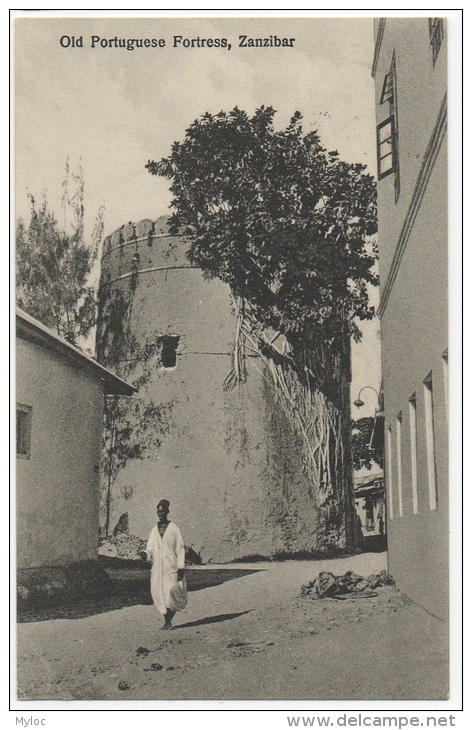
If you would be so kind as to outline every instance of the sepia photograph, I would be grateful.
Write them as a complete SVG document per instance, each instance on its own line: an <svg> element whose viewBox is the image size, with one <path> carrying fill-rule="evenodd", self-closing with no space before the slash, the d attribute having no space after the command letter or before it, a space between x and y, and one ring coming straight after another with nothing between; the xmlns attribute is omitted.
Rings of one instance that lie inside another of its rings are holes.
<svg viewBox="0 0 472 730"><path fill-rule="evenodd" d="M163 701L364 701L415 702L436 712L451 696L448 320L448 18L433 10L410 16L364 13L318 17L210 17L112 16L112 11L46 14L18 10L11 29L14 48L14 246L16 327L15 648L17 665L11 694L24 715L39 700L59 710L105 700L124 710L131 700L153 710Z"/></svg>

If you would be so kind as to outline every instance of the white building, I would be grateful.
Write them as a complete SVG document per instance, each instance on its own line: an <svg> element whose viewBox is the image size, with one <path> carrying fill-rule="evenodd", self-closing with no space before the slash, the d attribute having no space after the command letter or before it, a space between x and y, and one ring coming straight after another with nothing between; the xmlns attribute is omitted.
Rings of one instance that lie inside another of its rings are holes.
<svg viewBox="0 0 472 730"><path fill-rule="evenodd" d="M447 164L446 135L447 119L446 22L439 18L390 18L375 18L375 50L373 68L375 83L377 121L380 282L381 294L378 313L381 320L383 382L384 386L388 556L390 571L400 589L433 614L444 620L448 614L448 390L447 215Z"/></svg>
<svg viewBox="0 0 472 730"><path fill-rule="evenodd" d="M17 309L16 320L16 388L17 564L20 584L28 584L28 572L47 567L55 568L96 560L98 544L101 439L103 400L104 394L132 395L133 388L29 315Z"/></svg>

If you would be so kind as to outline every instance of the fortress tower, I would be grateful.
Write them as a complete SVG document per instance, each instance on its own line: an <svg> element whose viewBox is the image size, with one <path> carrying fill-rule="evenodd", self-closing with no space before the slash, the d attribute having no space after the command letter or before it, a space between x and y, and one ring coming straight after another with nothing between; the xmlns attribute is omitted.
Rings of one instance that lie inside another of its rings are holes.
<svg viewBox="0 0 472 730"><path fill-rule="evenodd" d="M130 532L146 538L155 522L155 506L162 497L171 501L171 516L180 526L186 543L200 550L205 561L226 561L247 556L322 550L313 485L303 468L303 438L291 423L268 382L263 363L256 355L248 358L246 383L229 390L223 384L231 368L236 322L229 287L218 280L205 280L201 270L191 265L186 256L188 245L184 236L169 235L166 216L154 222L147 220L124 226L105 239L102 266L97 351L99 361L131 382L141 376L141 384L137 396L144 406L150 402L162 405L158 442L151 442L143 458L132 458L118 470L113 484L109 523L111 530L121 514L128 511Z"/></svg>

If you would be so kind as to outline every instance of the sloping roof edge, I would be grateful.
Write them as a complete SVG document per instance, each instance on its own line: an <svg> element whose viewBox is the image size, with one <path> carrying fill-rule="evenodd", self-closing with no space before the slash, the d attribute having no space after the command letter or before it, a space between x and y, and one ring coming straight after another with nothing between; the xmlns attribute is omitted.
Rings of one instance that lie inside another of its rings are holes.
<svg viewBox="0 0 472 730"><path fill-rule="evenodd" d="M354 489L364 486L369 485L374 482L379 481L384 479L384 475L383 471L379 471L373 473L367 474L360 476L355 476L353 482L354 480Z"/></svg>
<svg viewBox="0 0 472 730"><path fill-rule="evenodd" d="M374 496L383 495L385 491L384 484L380 485L372 485L359 487L355 492L355 497L356 499L369 496Z"/></svg>
<svg viewBox="0 0 472 730"><path fill-rule="evenodd" d="M123 395L130 396L135 392L135 388L127 383L63 338L56 334L49 328L22 310L16 308L16 336L44 347L60 354L82 368L91 371L104 382L104 393L108 395Z"/></svg>
<svg viewBox="0 0 472 730"><path fill-rule="evenodd" d="M383 494L385 490L384 476L383 472L373 474L354 478L354 492L355 498L365 497L370 495L373 496L377 494Z"/></svg>

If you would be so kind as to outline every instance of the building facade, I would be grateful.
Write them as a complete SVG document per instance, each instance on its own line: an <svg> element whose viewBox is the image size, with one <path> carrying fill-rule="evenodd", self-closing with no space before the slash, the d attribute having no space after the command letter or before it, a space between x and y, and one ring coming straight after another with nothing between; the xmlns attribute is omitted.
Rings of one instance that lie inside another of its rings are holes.
<svg viewBox="0 0 472 730"><path fill-rule="evenodd" d="M102 415L104 394L113 393L129 396L134 392L130 386L26 313L17 309L16 322L16 398L17 554L17 567L21 581L28 583L27 572L45 568L59 568L97 559Z"/></svg>
<svg viewBox="0 0 472 730"><path fill-rule="evenodd" d="M446 22L439 18L390 18L374 20L375 49L372 73L375 79L377 126L380 282L381 288L380 306L385 416L385 470L387 497L387 525L389 569L400 589L439 618L446 619L448 612L448 393L447 218L447 170L446 129L447 119Z"/></svg>
<svg viewBox="0 0 472 730"><path fill-rule="evenodd" d="M363 535L366 537L377 535L382 536L385 534L385 490L383 472L373 474L360 476L354 478L356 512L361 521Z"/></svg>

